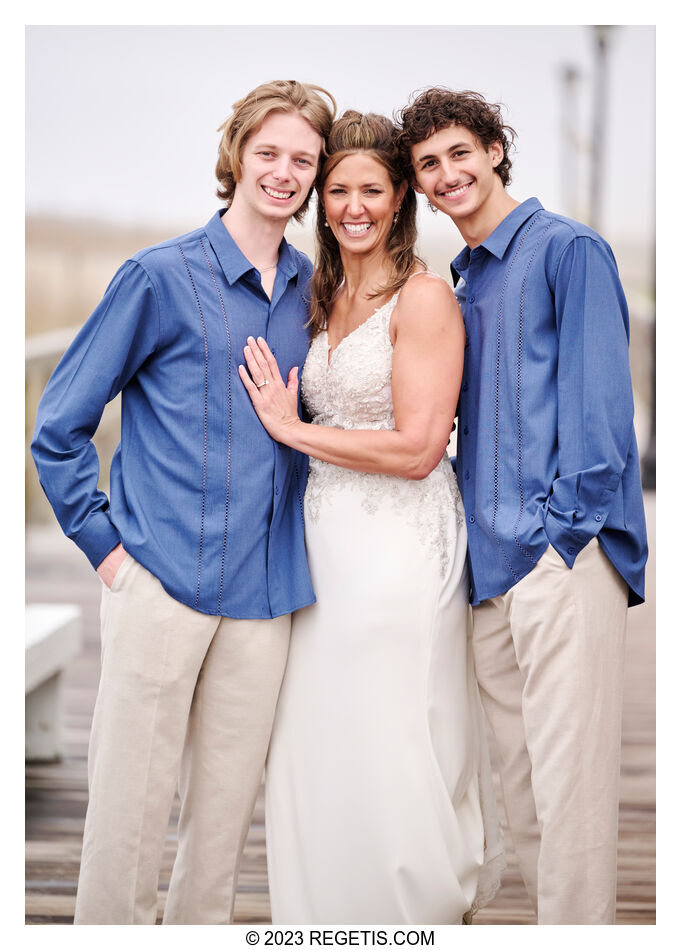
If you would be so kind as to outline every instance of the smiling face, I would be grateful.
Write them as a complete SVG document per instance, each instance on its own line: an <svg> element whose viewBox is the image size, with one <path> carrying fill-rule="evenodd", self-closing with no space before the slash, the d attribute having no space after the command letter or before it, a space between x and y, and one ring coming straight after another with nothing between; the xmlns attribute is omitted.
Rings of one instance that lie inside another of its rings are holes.
<svg viewBox="0 0 681 950"><path fill-rule="evenodd" d="M288 219L300 208L314 185L322 143L321 137L299 113L272 112L246 140L240 157L241 173L235 189L234 205L248 205L250 212L267 218Z"/></svg>
<svg viewBox="0 0 681 950"><path fill-rule="evenodd" d="M435 133L411 148L411 158L418 190L426 195L431 204L449 216L458 226L465 228L467 219L494 217L497 205L502 206L506 198L503 183L494 169L504 157L501 143L493 143L487 150L472 132L462 126L452 125Z"/></svg>
<svg viewBox="0 0 681 950"><path fill-rule="evenodd" d="M359 151L343 157L328 175L324 184L322 198L327 221L341 249L354 254L367 254L380 249L385 249L395 213L399 208L407 187L406 181L395 190L386 168L371 153Z"/></svg>

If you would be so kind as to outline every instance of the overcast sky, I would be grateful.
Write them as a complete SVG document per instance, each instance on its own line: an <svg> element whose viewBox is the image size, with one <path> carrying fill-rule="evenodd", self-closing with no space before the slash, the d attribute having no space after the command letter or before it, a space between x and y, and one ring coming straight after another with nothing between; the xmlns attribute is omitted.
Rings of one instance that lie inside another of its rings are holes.
<svg viewBox="0 0 681 950"><path fill-rule="evenodd" d="M26 28L26 199L28 212L95 218L181 230L203 224L216 208L214 169L220 124L229 113L233 102L261 82L274 78L296 78L325 86L336 96L341 111L349 107L392 114L418 88L436 84L477 90L507 106L506 118L518 133L511 195L520 200L536 194L547 208L567 214L585 212L594 87L594 38L592 26L291 26L36 26ZM650 26L619 26L611 30L602 232L610 239L645 242L653 235L655 182L655 28ZM578 77L569 119L576 137L576 149L567 144L561 128L566 119L561 74L565 66L575 67ZM451 223L428 213L422 216L422 228L451 230ZM635 129L635 189L632 185L630 130Z"/></svg>

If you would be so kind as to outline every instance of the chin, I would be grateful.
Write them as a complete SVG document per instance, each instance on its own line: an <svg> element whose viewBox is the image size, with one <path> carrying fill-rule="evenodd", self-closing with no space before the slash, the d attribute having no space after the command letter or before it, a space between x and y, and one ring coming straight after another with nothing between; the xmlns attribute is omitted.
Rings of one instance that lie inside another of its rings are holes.
<svg viewBox="0 0 681 950"><path fill-rule="evenodd" d="M283 218L287 219L293 216L299 210L300 206L285 208L278 208L268 204L262 209L265 216L277 219Z"/></svg>
<svg viewBox="0 0 681 950"><path fill-rule="evenodd" d="M453 219L458 219L468 217L476 210L470 206L465 206L461 206L447 209L441 209Z"/></svg>

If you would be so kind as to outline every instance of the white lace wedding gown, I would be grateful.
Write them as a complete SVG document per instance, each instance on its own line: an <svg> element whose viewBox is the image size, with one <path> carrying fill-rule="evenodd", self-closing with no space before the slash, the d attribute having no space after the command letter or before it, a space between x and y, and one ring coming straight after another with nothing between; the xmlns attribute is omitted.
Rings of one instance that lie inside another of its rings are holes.
<svg viewBox="0 0 681 950"><path fill-rule="evenodd" d="M295 613L288 663L279 700L267 767L266 804L267 850L272 919L275 924L458 924L494 894L504 862L481 711L467 636L469 617L465 522L456 477L446 456L427 478L417 481L388 475L360 473L312 459L305 499L306 545L318 603ZM397 294L329 353L326 332L314 338L302 374L302 396L316 424L353 429L393 430L390 322Z"/></svg>

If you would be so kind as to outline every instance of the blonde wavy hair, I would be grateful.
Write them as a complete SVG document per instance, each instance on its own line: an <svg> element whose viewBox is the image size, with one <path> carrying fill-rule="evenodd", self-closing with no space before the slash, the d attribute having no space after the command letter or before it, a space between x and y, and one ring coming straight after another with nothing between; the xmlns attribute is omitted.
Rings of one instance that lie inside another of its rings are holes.
<svg viewBox="0 0 681 950"><path fill-rule="evenodd" d="M316 187L318 195L316 227L316 253L315 266L311 287L310 319L308 324L314 336L326 327L336 294L344 278L338 243L331 229L327 227L323 203L323 192L325 183L333 169L348 155L359 152L365 152L377 160L386 170L395 191L407 181L407 189L399 209L398 216L389 233L386 250L390 261L391 272L387 283L369 297L373 298L394 293L401 288L417 265L426 265L415 252L417 199L413 189L409 184L409 171L404 164L396 144L396 130L391 120L382 115L348 110L333 123L327 143L327 156L323 162Z"/></svg>
<svg viewBox="0 0 681 950"><path fill-rule="evenodd" d="M241 158L246 141L272 112L299 113L323 139L320 160L326 155L325 146L336 112L336 103L334 97L322 87L293 80L274 80L260 85L234 104L232 113L218 129L222 134L218 149L218 158L215 173L219 183L217 196L229 204L233 198L237 183L242 175ZM312 191L294 216L295 220L301 221L307 209ZM323 100L322 95L328 97L331 107Z"/></svg>

